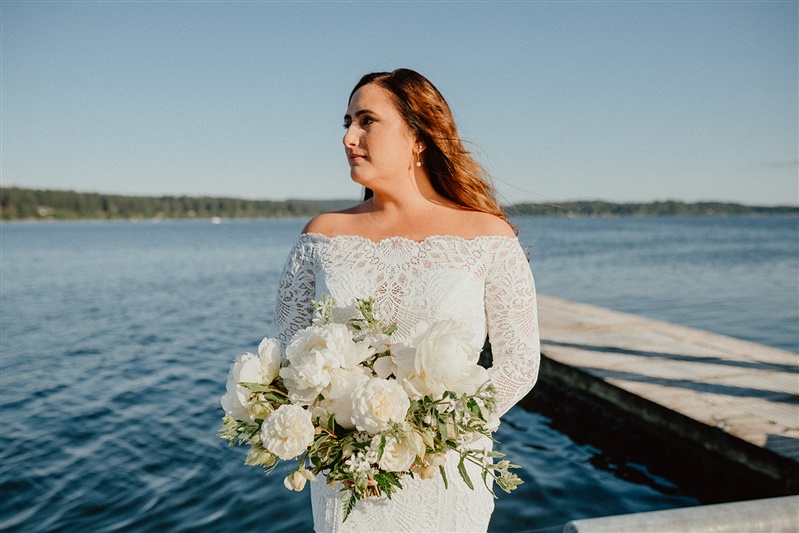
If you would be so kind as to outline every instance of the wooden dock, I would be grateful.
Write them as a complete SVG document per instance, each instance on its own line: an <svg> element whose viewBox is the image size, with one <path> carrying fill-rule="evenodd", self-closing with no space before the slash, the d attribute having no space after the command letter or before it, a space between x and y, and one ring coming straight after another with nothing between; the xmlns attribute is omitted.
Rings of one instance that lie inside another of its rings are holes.
<svg viewBox="0 0 799 533"><path fill-rule="evenodd" d="M539 315L542 345L542 377L593 398L601 399L631 418L638 420L702 449L702 453L719 455L748 471L772 481L780 494L799 494L799 354L682 326L584 304L539 295Z"/></svg>

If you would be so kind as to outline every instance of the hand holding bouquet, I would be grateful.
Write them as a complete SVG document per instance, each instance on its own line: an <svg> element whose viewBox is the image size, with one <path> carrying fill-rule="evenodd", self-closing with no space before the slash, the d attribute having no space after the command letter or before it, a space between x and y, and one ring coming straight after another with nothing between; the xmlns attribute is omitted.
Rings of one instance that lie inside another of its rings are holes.
<svg viewBox="0 0 799 533"><path fill-rule="evenodd" d="M316 481L316 475L323 474L329 484L340 483L347 494L344 520L360 498L385 495L390 498L393 492L402 486L402 477L418 475L424 479L440 473L446 486L445 454L452 449L460 455L458 470L466 485L475 488L465 468L466 460L481 466L485 486L489 475L508 493L523 481L508 470L515 467L505 460L494 465L493 461L504 454L467 447L482 436L488 437L499 423L493 413L496 393L485 369L476 364L480 350L471 344L471 334L453 320L417 326L405 343L392 343L391 336L397 328L385 326L374 313L373 300L357 300L354 306L337 308L330 298L315 303L316 314L312 325L296 333L282 355L276 339L263 339L256 354L241 354L233 364L221 402L226 414L219 435L231 444L250 444L247 465L261 465L270 472L279 461L298 458L298 468L283 481L290 490L302 490L307 480Z"/></svg>

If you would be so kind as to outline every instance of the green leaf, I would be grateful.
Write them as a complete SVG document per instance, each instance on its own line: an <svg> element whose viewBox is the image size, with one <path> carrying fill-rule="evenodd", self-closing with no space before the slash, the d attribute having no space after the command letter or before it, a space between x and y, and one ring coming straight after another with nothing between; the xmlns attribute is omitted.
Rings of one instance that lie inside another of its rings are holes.
<svg viewBox="0 0 799 533"><path fill-rule="evenodd" d="M383 492L390 500L395 487L400 490L402 487L399 477L396 473L390 472L385 472L379 471L374 477L375 480Z"/></svg>
<svg viewBox="0 0 799 533"><path fill-rule="evenodd" d="M350 497L347 501L344 507L344 516L342 522L345 522L351 512L355 507L357 500L355 493L351 493Z"/></svg>
<svg viewBox="0 0 799 533"><path fill-rule="evenodd" d="M482 418L482 413L480 408L477 403L474 399L470 399L467 403L469 411L475 416L481 418Z"/></svg>
<svg viewBox="0 0 799 533"><path fill-rule="evenodd" d="M464 463L464 456L461 456L458 466L458 470L460 474L464 481L470 489L474 490L473 484L469 476Z"/></svg>
<svg viewBox="0 0 799 533"><path fill-rule="evenodd" d="M263 395L264 399L275 403L286 404L290 403L289 398L282 396L278 396L272 393L264 393Z"/></svg>
<svg viewBox="0 0 799 533"><path fill-rule="evenodd" d="M265 384L254 382L238 382L239 385L253 392L267 392L272 389L271 384Z"/></svg>
<svg viewBox="0 0 799 533"><path fill-rule="evenodd" d="M386 443L386 439L385 435L382 435L380 441L379 450L378 448L377 462L378 460L379 462L383 455Z"/></svg>
<svg viewBox="0 0 799 533"><path fill-rule="evenodd" d="M440 465L439 467L440 471L444 484L445 490L448 489L448 481L445 470L444 465Z"/></svg>

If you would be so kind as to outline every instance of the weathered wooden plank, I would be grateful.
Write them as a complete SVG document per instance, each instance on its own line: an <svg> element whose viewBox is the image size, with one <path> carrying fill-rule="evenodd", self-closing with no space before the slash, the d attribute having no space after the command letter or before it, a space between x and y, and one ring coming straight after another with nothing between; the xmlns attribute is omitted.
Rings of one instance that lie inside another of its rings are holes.
<svg viewBox="0 0 799 533"><path fill-rule="evenodd" d="M677 433L685 426L684 436L705 445L711 453L726 453L746 466L779 478L791 492L799 490L799 354L708 332L589 305L539 296L539 314L543 356L560 364L548 367L557 373L573 374L563 381L587 394L597 394L634 416L637 409L648 424L660 424ZM637 397L645 404L631 401ZM720 430L727 440L719 439Z"/></svg>

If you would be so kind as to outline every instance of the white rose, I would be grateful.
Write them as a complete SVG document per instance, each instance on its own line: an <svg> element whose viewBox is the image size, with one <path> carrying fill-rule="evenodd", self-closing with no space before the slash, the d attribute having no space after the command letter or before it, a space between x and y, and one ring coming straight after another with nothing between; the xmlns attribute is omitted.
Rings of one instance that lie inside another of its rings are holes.
<svg viewBox="0 0 799 533"><path fill-rule="evenodd" d="M410 402L407 394L400 384L393 380L386 380L378 378L374 378L356 387L352 394L352 422L358 430L367 432L371 434L375 434L388 429L390 422L398 423L404 421L405 417L410 406Z"/></svg>
<svg viewBox="0 0 799 533"><path fill-rule="evenodd" d="M413 448L404 439L399 441L393 437L387 437L382 456L378 462L378 466L383 470L390 472L401 472L408 471L416 459L417 455ZM372 447L377 448L373 442ZM376 435L375 439L381 438Z"/></svg>
<svg viewBox="0 0 799 533"><path fill-rule="evenodd" d="M320 407L335 415L336 422L345 429L354 429L355 425L352 421L353 398L352 393L358 386L366 383L370 378L365 372L364 367L359 367L355 369L338 369L332 372L330 385L325 395L325 399L320 403Z"/></svg>
<svg viewBox="0 0 799 533"><path fill-rule="evenodd" d="M240 385L239 382L256 383L261 383L262 372L260 358L252 353L246 353L238 356L230 368L226 385L226 394L220 398L220 402L227 415L235 420L252 423L253 419L249 411L249 400L250 390Z"/></svg>
<svg viewBox="0 0 799 533"><path fill-rule="evenodd" d="M272 383L278 376L281 364L281 356L279 343L276 339L264 338L261 342L258 349L258 355L260 359L262 378L261 383Z"/></svg>
<svg viewBox="0 0 799 533"><path fill-rule="evenodd" d="M261 430L261 439L264 447L281 459L288 460L295 458L305 451L313 443L314 435L314 428L311 418L311 413L299 406L289 404L281 406L264 420Z"/></svg>
<svg viewBox="0 0 799 533"><path fill-rule="evenodd" d="M444 391L448 390L461 394L473 394L477 388L488 380L487 371L477 365L479 354L479 347L475 346L472 333L455 321L447 320L430 325L423 323L418 324L411 334L411 346L401 346L395 350L394 360L398 367L398 378L413 397L429 394L436 398L442 397Z"/></svg>

